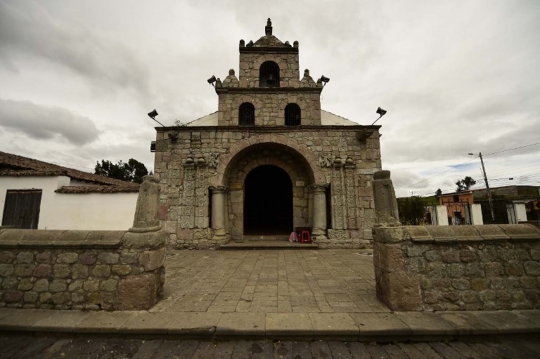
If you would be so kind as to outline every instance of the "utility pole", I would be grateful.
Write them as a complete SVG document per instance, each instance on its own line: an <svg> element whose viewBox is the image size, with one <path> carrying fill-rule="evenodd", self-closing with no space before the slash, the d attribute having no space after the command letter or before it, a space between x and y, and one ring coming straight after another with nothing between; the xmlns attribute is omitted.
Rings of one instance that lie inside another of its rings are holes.
<svg viewBox="0 0 540 359"><path fill-rule="evenodd" d="M495 219L492 199L492 195L490 190L487 177L483 160L481 151L479 154L479 155L481 162L483 174L487 192L489 203L492 221L496 220Z"/></svg>

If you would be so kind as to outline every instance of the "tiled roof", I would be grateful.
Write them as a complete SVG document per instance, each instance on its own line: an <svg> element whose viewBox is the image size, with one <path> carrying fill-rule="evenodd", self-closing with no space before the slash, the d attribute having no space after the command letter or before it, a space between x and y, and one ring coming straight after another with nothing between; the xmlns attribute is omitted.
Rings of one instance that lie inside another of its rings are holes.
<svg viewBox="0 0 540 359"><path fill-rule="evenodd" d="M354 126L359 124L343 117L321 109L321 125L326 126ZM192 126L218 126L218 112L215 112L197 119L187 123L183 126L193 127Z"/></svg>
<svg viewBox="0 0 540 359"><path fill-rule="evenodd" d="M54 192L58 193L129 193L138 192L138 188L133 186L111 186L96 185L92 186L64 186Z"/></svg>
<svg viewBox="0 0 540 359"><path fill-rule="evenodd" d="M65 167L25 157L7 153L0 151L0 176L66 176L76 180L87 182L95 187L98 186L111 187L116 186L129 189L134 192L138 191L140 184L123 181ZM80 186L84 188L89 186ZM123 193L128 191L119 191Z"/></svg>

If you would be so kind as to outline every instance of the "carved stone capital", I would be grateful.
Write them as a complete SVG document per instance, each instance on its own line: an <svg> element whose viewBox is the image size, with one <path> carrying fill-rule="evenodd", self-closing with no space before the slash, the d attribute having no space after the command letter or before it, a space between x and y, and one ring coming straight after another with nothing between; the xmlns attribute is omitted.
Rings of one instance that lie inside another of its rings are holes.
<svg viewBox="0 0 540 359"><path fill-rule="evenodd" d="M227 192L228 188L225 186L211 186L209 187L213 195L214 194L223 194Z"/></svg>
<svg viewBox="0 0 540 359"><path fill-rule="evenodd" d="M326 184L313 184L309 186L310 191L313 192L325 192L328 187L328 184L324 183Z"/></svg>

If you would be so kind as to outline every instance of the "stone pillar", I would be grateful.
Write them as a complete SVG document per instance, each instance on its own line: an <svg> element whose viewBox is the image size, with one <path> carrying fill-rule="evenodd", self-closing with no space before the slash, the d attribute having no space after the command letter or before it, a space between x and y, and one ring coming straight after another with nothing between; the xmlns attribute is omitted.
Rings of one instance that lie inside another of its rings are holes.
<svg viewBox="0 0 540 359"><path fill-rule="evenodd" d="M225 186L213 186L210 187L212 194L212 206L211 211L212 217L211 226L214 231L214 238L218 237L222 237L226 235L225 214L225 196L227 189Z"/></svg>
<svg viewBox="0 0 540 359"><path fill-rule="evenodd" d="M400 225L397 202L393 185L390 176L390 171L383 170L375 172L373 183L374 201L376 216L376 225L383 226L393 226Z"/></svg>
<svg viewBox="0 0 540 359"><path fill-rule="evenodd" d="M326 232L327 228L326 227L327 223L326 212L326 192L327 184L315 184L310 187L313 193L313 225L312 236L317 239L327 239Z"/></svg>
<svg viewBox="0 0 540 359"><path fill-rule="evenodd" d="M159 180L153 176L148 175L143 177L143 182L140 186L136 207L133 226L130 230L132 232L146 232L159 231L161 228L159 220L160 194L160 189Z"/></svg>

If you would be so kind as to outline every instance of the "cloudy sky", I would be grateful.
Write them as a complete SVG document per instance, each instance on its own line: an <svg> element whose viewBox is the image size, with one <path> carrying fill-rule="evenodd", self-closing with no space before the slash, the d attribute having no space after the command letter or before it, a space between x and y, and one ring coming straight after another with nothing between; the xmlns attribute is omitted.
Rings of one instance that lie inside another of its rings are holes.
<svg viewBox="0 0 540 359"><path fill-rule="evenodd" d="M301 69L308 68L315 79L323 74L332 79L322 93L323 109L367 126L377 118L375 111L379 105L389 112L380 120L383 168L391 170L398 195L431 195L440 187L444 192L453 191L455 181L467 175L481 180L480 164L477 154L482 151L491 187L509 184L540 184L540 2L536 0L464 0L442 1L422 0L400 1L307 0L299 1L220 0L130 1L49 1L0 0L0 150L92 172L96 162L106 158L115 162L135 158L153 169L153 157L148 146L155 136L154 123L145 115L155 107L160 114L157 120L171 126L175 120L187 122L217 110L217 95L205 80L212 75L224 79L231 67L238 72L238 43L240 39L255 41L264 34L265 19L271 16L275 35L283 41L299 40Z"/></svg>

